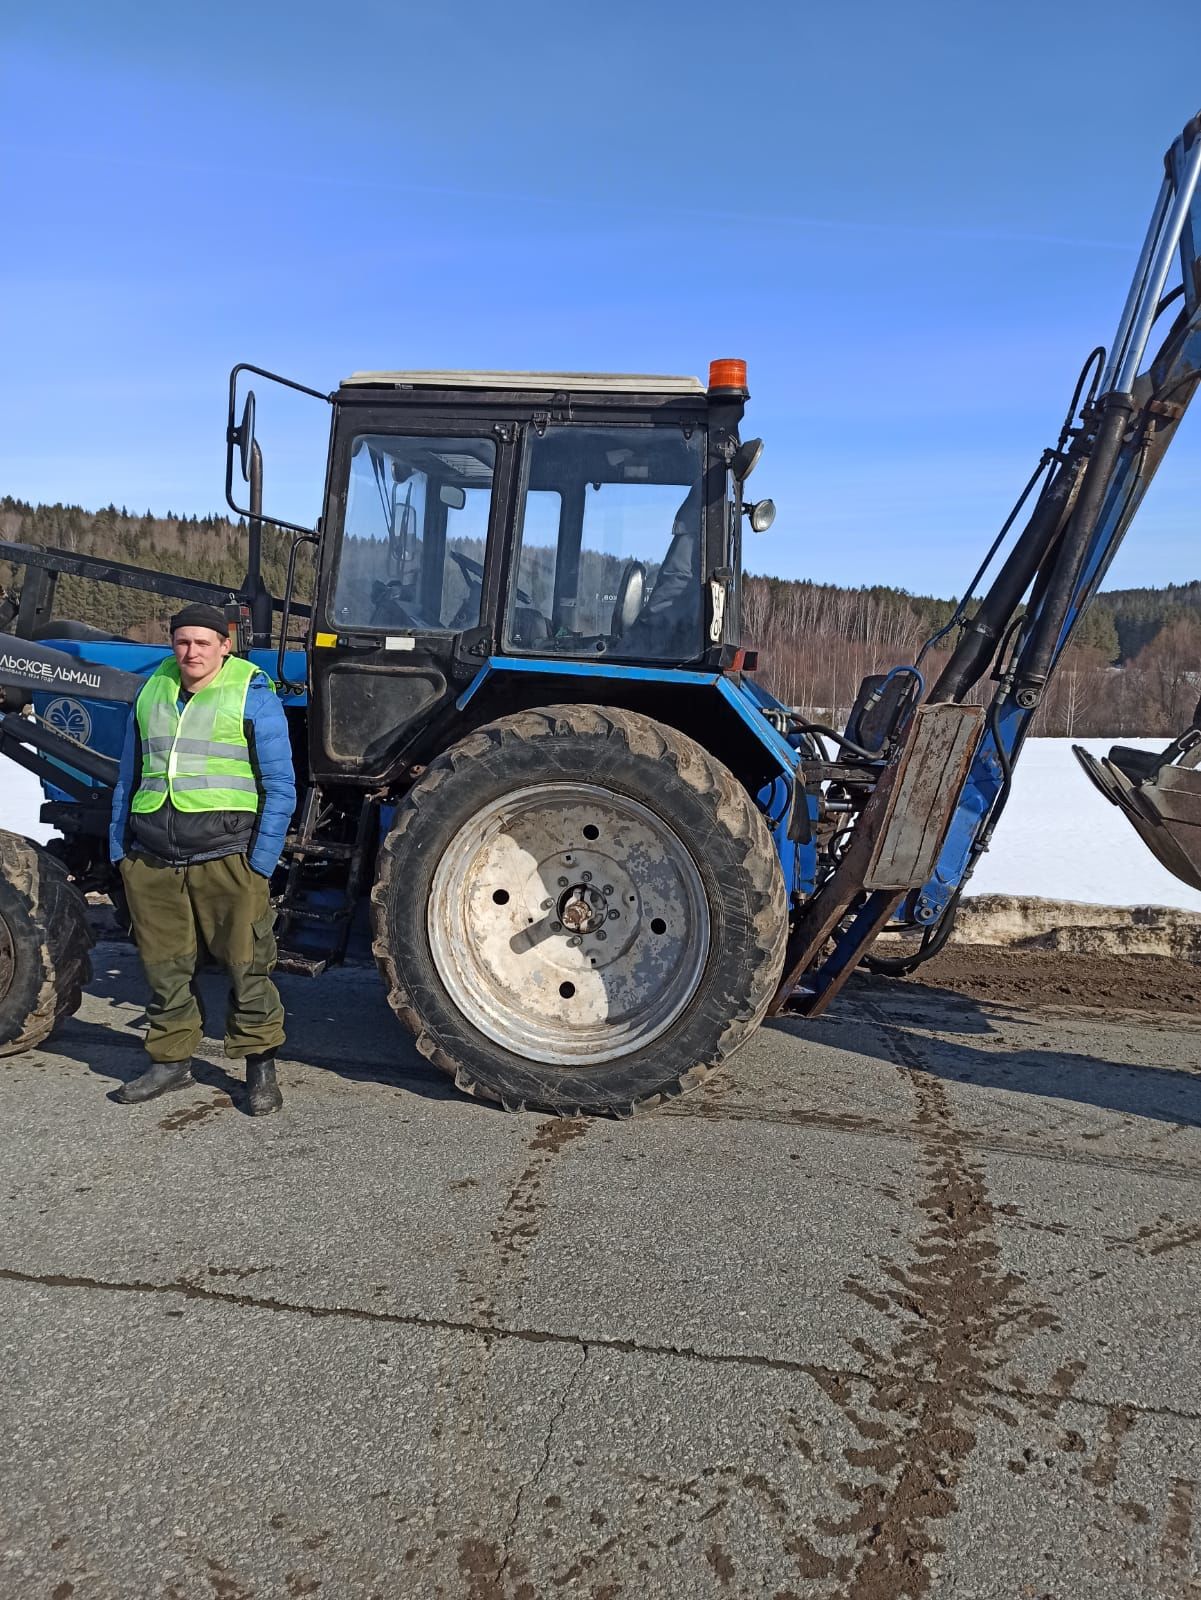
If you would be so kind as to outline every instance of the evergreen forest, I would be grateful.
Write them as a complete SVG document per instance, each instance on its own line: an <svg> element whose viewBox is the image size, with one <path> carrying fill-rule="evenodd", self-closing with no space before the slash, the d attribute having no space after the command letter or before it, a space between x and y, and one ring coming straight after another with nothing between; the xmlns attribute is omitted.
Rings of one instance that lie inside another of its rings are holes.
<svg viewBox="0 0 1201 1600"><path fill-rule="evenodd" d="M1102 590L1087 612L1040 708L1035 731L1045 734L1135 736L1171 735L1186 725L1201 692L1201 580L1161 587ZM744 639L760 651L759 678L783 700L825 720L845 717L861 677L911 660L951 620L955 602L880 585L851 587L750 575L743 586ZM93 513L70 505L33 505L4 496L0 500L0 537L187 575L235 590L244 575L247 532L244 522L221 516L154 515L111 505ZM165 641L169 617L179 600L66 576L59 580L54 612L142 642ZM263 574L273 594L283 593L290 536L265 528ZM929 648L922 664L929 678L935 675L955 634ZM297 598L309 598L313 564L306 548L298 564ZM0 560L0 585L13 585L14 569Z"/></svg>

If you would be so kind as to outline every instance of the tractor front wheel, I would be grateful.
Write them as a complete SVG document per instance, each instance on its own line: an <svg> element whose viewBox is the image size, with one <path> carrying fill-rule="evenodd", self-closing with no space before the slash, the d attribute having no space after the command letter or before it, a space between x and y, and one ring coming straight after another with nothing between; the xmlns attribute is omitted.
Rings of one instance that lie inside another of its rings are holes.
<svg viewBox="0 0 1201 1600"><path fill-rule="evenodd" d="M514 1109L623 1114L690 1087L729 1056L759 1023L779 979L786 933L786 899L779 865L765 821L731 773L690 738L645 716L614 708L553 706L505 717L468 736L433 763L406 799L383 846L372 900L374 948L394 1009L416 1036L418 1048L463 1088Z"/></svg>
<svg viewBox="0 0 1201 1600"><path fill-rule="evenodd" d="M23 837L0 830L0 1057L31 1049L44 1041L62 1019L78 1010L83 986L91 979L90 948L92 941L86 919L86 902L61 863L44 848Z"/></svg>

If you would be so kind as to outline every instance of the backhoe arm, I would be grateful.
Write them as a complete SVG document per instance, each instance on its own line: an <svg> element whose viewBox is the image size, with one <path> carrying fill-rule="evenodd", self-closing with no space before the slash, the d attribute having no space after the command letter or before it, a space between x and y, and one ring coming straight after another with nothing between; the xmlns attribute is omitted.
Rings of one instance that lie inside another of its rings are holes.
<svg viewBox="0 0 1201 1600"><path fill-rule="evenodd" d="M782 983L771 1008L816 1014L824 1009L875 938L885 927L923 930L921 950L901 963L878 963L884 970L908 970L936 952L949 930L958 896L989 839L1009 795L1014 763L1048 684L1090 600L1104 576L1201 379L1201 120L1198 116L1184 129L1165 157L1165 176L1113 344L1087 361L1057 448L1044 456L1045 477L1025 526L1006 556L973 617L965 621L945 668L915 714L895 731L882 771L836 866L793 924ZM971 688L989 673L997 687L983 709L963 703ZM1152 333L1161 314L1180 301L1173 325L1149 360ZM1167 290L1174 264L1180 283Z"/></svg>
<svg viewBox="0 0 1201 1600"><path fill-rule="evenodd" d="M1093 397L1086 401L1071 445L1054 464L1030 520L930 694L931 701L959 701L989 668L997 683L977 752L969 770L932 878L907 898L903 917L926 928L937 924L985 848L1008 796L1012 769L1041 698L1087 606L1106 573L1201 380L1201 116L1188 124L1166 155L1164 180L1118 329ZM1177 300L1181 305L1171 328L1152 357L1146 360L1156 319ZM1180 271L1176 289L1166 292L1174 262ZM1026 614L1014 623L1028 590Z"/></svg>

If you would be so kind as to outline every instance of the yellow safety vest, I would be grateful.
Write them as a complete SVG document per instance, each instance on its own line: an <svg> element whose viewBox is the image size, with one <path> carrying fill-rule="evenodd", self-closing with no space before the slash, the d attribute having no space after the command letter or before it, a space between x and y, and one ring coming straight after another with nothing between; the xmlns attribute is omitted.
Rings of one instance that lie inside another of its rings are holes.
<svg viewBox="0 0 1201 1600"><path fill-rule="evenodd" d="M177 705L182 690L178 664L173 656L164 659L138 695L135 710L141 745L141 781L130 807L133 813L144 814L159 810L168 796L178 811L186 813L213 811L257 812L259 805L259 790L244 729L245 701L253 677L266 675L254 665L231 654L212 682L190 697L181 713Z"/></svg>

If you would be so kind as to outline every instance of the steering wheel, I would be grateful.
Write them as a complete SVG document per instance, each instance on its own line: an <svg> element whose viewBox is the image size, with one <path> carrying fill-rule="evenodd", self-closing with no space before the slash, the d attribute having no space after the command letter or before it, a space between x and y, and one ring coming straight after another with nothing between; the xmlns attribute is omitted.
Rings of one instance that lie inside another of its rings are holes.
<svg viewBox="0 0 1201 1600"><path fill-rule="evenodd" d="M482 589L484 569L481 563L459 551L447 550L447 556L457 564L469 585L474 584ZM533 602L529 594L518 586L515 591L520 604L532 606Z"/></svg>
<svg viewBox="0 0 1201 1600"><path fill-rule="evenodd" d="M480 616L483 581L483 568L480 563L458 551L449 550L445 553L458 567L467 587L467 593L449 624L451 631L460 631L475 625Z"/></svg>

